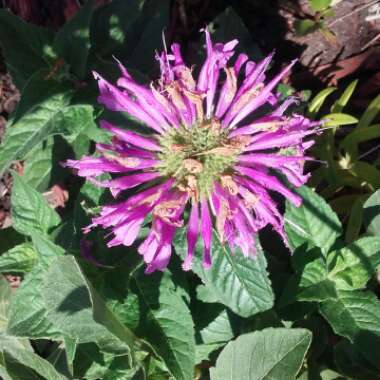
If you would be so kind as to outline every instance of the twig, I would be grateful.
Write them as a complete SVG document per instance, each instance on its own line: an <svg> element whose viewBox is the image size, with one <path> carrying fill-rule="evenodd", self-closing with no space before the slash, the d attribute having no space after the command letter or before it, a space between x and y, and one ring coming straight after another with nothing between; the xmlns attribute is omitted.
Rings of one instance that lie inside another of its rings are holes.
<svg viewBox="0 0 380 380"><path fill-rule="evenodd" d="M362 47L361 51L363 51L367 49L369 47L380 38L380 33L379 33L366 44Z"/></svg>
<svg viewBox="0 0 380 380"><path fill-rule="evenodd" d="M366 156L370 154L380 148L380 144L378 144L378 145L364 153L358 157L358 160L360 160Z"/></svg>
<svg viewBox="0 0 380 380"><path fill-rule="evenodd" d="M360 11L378 3L378 0L375 0L356 8L350 12L336 19L327 25L328 29L329 28L337 23L354 14Z"/></svg>

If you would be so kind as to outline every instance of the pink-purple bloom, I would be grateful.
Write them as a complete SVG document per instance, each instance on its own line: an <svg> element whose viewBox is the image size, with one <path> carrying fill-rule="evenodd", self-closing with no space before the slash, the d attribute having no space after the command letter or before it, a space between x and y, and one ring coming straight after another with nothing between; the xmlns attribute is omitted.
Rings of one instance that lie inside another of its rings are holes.
<svg viewBox="0 0 380 380"><path fill-rule="evenodd" d="M230 65L238 40L225 43L212 43L209 32L205 30L207 56L196 80L193 75L193 70L185 65L178 44L172 45L170 54L165 51L157 55L162 75L156 83L146 86L137 83L120 63L121 76L115 86L94 72L100 91L99 102L111 110L125 112L153 131L149 136L101 121L100 126L112 134L111 144L97 144L98 156L84 157L78 161L70 160L65 165L77 169L79 175L87 178L98 186L108 188L118 202L103 206L100 213L85 230L98 226L112 231L112 237L107 246L125 245L130 247L137 239L141 228L151 215L151 231L137 249L147 264L147 273L165 269L170 259L173 239L178 228L187 228L187 256L182 264L185 270L190 270L197 242L203 244L203 264L207 269L212 263L212 244L216 237L233 251L238 247L246 257L256 254L254 236L269 223L285 242L284 219L270 193L278 192L297 207L301 204L301 199L286 183L299 187L307 181L309 175L303 174L304 161L310 159L304 153L313 143L308 137L316 133L319 125L300 115L284 116L285 111L296 99L290 98L280 103L279 96L275 91L277 85L291 70L293 62L272 79L267 82L265 74L272 60L272 54L257 64L241 53ZM263 106L269 106L271 111L264 116L255 116L256 111ZM112 179L102 181L95 178L104 173L113 173ZM133 192L127 198L123 198L122 191Z"/></svg>

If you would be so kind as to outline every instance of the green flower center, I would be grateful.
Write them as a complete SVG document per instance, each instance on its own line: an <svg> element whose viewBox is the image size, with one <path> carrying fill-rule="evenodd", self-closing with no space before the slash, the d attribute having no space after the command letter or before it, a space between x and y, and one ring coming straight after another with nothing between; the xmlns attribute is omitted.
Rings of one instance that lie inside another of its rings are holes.
<svg viewBox="0 0 380 380"><path fill-rule="evenodd" d="M209 193L215 180L230 172L240 151L240 145L236 144L236 140L228 139L226 130L221 127L218 121L212 120L205 122L201 125L190 128L182 127L172 130L160 138L160 143L163 148L159 155L160 163L158 169L164 176L168 176L176 178L178 187L182 190L195 191L202 196Z"/></svg>

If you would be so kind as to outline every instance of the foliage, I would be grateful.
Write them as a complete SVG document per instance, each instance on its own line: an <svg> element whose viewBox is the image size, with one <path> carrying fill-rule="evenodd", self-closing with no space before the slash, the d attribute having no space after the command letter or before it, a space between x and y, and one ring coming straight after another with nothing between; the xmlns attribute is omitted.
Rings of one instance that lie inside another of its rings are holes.
<svg viewBox="0 0 380 380"><path fill-rule="evenodd" d="M21 379L190 380L195 378L228 379L378 379L380 371L378 356L380 333L377 269L380 263L380 191L369 196L378 186L377 167L360 159L359 144L378 137L377 124L372 124L379 108L378 97L358 121L342 112L356 85L350 85L324 118L332 129L326 129L317 152L330 164L314 172L312 183L323 186L322 195L332 199L330 204L308 187L298 189L304 203L298 208L287 202L285 216L289 250L277 241L272 231L265 231L256 242L258 256L246 259L240 252L231 252L214 237L213 266L210 270L202 269L199 246L192 271L184 273L175 258L166 272L145 275L136 248L106 247L104 234L96 230L84 236L82 230L107 195L100 189L71 177L67 182L70 194L69 204L57 213L42 196L44 191L70 174L59 166L61 161L91 153L93 141L107 141L107 137L97 128L97 119L106 112L96 104L97 93L89 70L95 68L111 78L114 74L113 54L144 79L152 74L154 50L161 45L161 30L168 24L169 0L114 0L96 9L91 0L57 33L26 24L6 11L0 10L0 42L7 67L21 91L21 101L8 123L0 150L0 171L4 173L15 159L24 161L24 176L13 173L12 212L13 227L0 231L0 273L23 276L20 287L13 293L4 277L0 274L0 376L6 380ZM219 18L230 20L217 31L226 39L242 37L249 46L248 34L237 15L228 9ZM364 204L365 236L361 236L356 217L350 217L346 231L337 215L345 217L347 205ZM308 111L315 119L331 89L327 89L310 102ZM185 253L184 230L175 237L175 251L181 258ZM357 126L341 140L334 139L338 126L352 124ZM80 246L84 239L92 243L90 257L82 254ZM135 123L124 115L116 115L118 123ZM350 198L337 190L342 187L350 189Z"/></svg>
<svg viewBox="0 0 380 380"><path fill-rule="evenodd" d="M355 80L349 84L339 97L330 107L330 113L326 114L322 112L326 105L327 98L338 89L332 87L326 88L315 96L308 105L309 115L314 118L323 120L326 130L320 138L314 152L314 156L324 161L324 165L314 171L310 185L316 187L324 197L328 199L330 204L333 208L347 224L345 239L349 243L358 237L362 227L363 219L363 206L370 195L380 187L380 179L379 162L375 160L369 161L367 152L377 145L376 141L380 136L380 125L375 123L376 117L380 110L380 95L376 97L358 119L348 114L343 112L354 92L359 81ZM366 152L362 153L362 147L366 147Z"/></svg>

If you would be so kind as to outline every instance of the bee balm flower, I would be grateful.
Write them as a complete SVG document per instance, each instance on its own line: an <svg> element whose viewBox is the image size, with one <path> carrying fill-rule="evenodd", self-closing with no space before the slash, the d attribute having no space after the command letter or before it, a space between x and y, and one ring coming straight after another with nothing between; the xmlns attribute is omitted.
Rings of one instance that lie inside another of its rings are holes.
<svg viewBox="0 0 380 380"><path fill-rule="evenodd" d="M203 241L203 265L208 268L212 262L213 228L217 232L219 240L234 250L237 246L246 257L255 253L254 237L260 229L269 224L286 240L284 232L284 220L271 196L271 192L279 193L297 206L301 203L300 197L289 189L275 173L281 174L292 185L298 187L307 181L308 175L303 175L303 162L308 159L304 151L314 143L304 139L316 132L316 124L299 115L284 116L285 109L296 100L292 97L281 104L273 89L290 70L294 62L269 81L265 82L265 72L271 61L272 55L257 63L248 60L246 55L240 54L232 65L228 65L238 41L212 44L209 32L205 29L207 57L196 80L182 58L178 44L171 45L172 54L164 52L157 56L161 70L161 76L157 83L149 87L138 84L120 63L121 75L115 87L95 72L100 91L99 102L111 110L126 112L153 132L148 135L117 127L103 120L99 124L113 135L111 144L97 144L98 157L84 157L78 161L69 160L66 165L78 170L78 174L109 190L116 199L124 190L135 189L135 193L114 204L105 206L87 229L97 226L111 229L113 236L107 246L132 245L148 216L152 216L150 232L138 249L147 264L147 272L165 269L171 256L173 238L177 228L186 227L188 252L182 267L186 270L190 269L197 240ZM263 117L252 114L261 107L270 105L271 111ZM95 178L102 173L116 173L112 180L100 181Z"/></svg>

